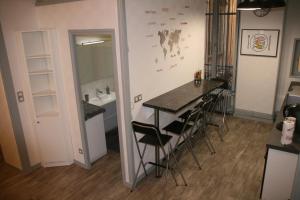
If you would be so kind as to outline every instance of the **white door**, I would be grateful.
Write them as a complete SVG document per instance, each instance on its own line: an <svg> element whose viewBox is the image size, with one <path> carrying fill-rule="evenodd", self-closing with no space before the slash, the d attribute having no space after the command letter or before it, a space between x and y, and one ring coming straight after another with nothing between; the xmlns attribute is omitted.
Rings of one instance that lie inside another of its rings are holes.
<svg viewBox="0 0 300 200"><path fill-rule="evenodd" d="M65 129L62 118L58 115L59 116L47 116L38 118L35 124L36 132L38 138L42 162L42 166L47 167L67 165L72 163L71 155L71 152L69 152L68 139L66 136Z"/></svg>
<svg viewBox="0 0 300 200"><path fill-rule="evenodd" d="M61 73L57 55L56 47L55 32L52 30L39 30L35 31L31 31L21 32L20 37L20 43L24 51L23 54L23 65L27 74L26 78L27 82L28 97L26 103L29 110L32 121L31 126L33 126L33 134L36 139L41 162L44 167L58 166L71 164L73 161L71 140L66 125L66 118L64 113L66 102L64 102L62 87L63 82L59 73ZM29 141L26 146L30 145Z"/></svg>

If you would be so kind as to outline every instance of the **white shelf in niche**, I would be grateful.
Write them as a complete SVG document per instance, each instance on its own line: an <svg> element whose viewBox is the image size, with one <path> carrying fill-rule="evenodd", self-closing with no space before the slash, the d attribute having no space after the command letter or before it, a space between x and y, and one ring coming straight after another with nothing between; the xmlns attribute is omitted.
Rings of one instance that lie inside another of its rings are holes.
<svg viewBox="0 0 300 200"><path fill-rule="evenodd" d="M33 96L36 97L52 96L54 96L56 95L56 91L52 90L45 90L41 91L32 93Z"/></svg>
<svg viewBox="0 0 300 200"><path fill-rule="evenodd" d="M38 59L45 58L49 58L52 56L49 54L37 54L39 55L34 55L26 56L27 59Z"/></svg>
<svg viewBox="0 0 300 200"><path fill-rule="evenodd" d="M33 94L38 93L41 91L55 91L55 88L54 73L45 73L47 74L32 75L28 76L30 77L30 80L31 90Z"/></svg>
<svg viewBox="0 0 300 200"><path fill-rule="evenodd" d="M37 114L36 118L37 117L47 117L58 116L59 114L59 112L57 111L50 111L48 112Z"/></svg>
<svg viewBox="0 0 300 200"><path fill-rule="evenodd" d="M53 71L52 69L43 69L45 70L41 70L31 71L30 70L29 75L46 75L54 72Z"/></svg>
<svg viewBox="0 0 300 200"><path fill-rule="evenodd" d="M54 91L43 91L35 95L34 97L34 105L37 118L39 116L54 116L59 113L58 111L58 107L56 95L52 92Z"/></svg>

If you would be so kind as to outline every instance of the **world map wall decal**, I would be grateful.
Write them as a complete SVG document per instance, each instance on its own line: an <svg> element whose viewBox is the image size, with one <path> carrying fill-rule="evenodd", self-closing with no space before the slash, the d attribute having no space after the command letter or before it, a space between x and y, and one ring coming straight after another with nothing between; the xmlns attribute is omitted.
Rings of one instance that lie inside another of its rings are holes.
<svg viewBox="0 0 300 200"><path fill-rule="evenodd" d="M164 55L165 60L168 53L169 53L171 57L175 57L177 55L175 54L180 55L180 53L181 53L179 44L180 38L181 30L175 30L170 32L169 30L162 30L157 32L160 39L160 46Z"/></svg>
<svg viewBox="0 0 300 200"><path fill-rule="evenodd" d="M154 8L148 9L144 12L146 20L147 20L145 24L149 32L145 34L146 38L150 42L150 47L155 55L152 59L156 72L161 72L167 69L170 70L183 65L181 64L186 56L184 55L189 48L188 42L191 38L191 33L187 30L189 30L189 26L188 17L185 13L191 7L188 5L182 5L180 6L176 6L173 8L169 8L165 7L153 9Z"/></svg>

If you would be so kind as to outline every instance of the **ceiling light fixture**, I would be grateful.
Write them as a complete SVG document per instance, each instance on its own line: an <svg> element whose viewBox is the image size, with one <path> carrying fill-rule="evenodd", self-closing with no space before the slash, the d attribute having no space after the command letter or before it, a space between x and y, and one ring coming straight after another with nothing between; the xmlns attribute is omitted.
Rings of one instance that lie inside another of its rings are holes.
<svg viewBox="0 0 300 200"><path fill-rule="evenodd" d="M104 43L104 41L102 40L98 40L100 41L92 41L82 42L81 45L86 46L84 45L88 45L97 44Z"/></svg>
<svg viewBox="0 0 300 200"><path fill-rule="evenodd" d="M258 0L241 0L237 7L237 10L257 10L261 8L260 4L259 4Z"/></svg>
<svg viewBox="0 0 300 200"><path fill-rule="evenodd" d="M256 10L266 8L273 8L282 7L286 6L286 4L285 0L241 0L237 7L237 10Z"/></svg>
<svg viewBox="0 0 300 200"><path fill-rule="evenodd" d="M260 3L262 8L272 8L285 7L286 5L286 4L285 0L259 0L259 4Z"/></svg>

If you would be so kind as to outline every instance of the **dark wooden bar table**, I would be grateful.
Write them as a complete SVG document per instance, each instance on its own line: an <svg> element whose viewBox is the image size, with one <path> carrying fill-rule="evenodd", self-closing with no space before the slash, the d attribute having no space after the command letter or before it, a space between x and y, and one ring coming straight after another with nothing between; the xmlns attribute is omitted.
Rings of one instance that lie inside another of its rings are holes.
<svg viewBox="0 0 300 200"><path fill-rule="evenodd" d="M222 86L223 82L219 81L207 80L203 80L198 84L196 84L192 81L161 95L147 101L143 103L143 106L153 108L154 110L154 124L159 128L159 111L169 112L175 114L189 105L193 103L199 99L213 90ZM158 165L160 162L159 148L155 148L155 161ZM160 168L156 165L156 176L160 178Z"/></svg>

